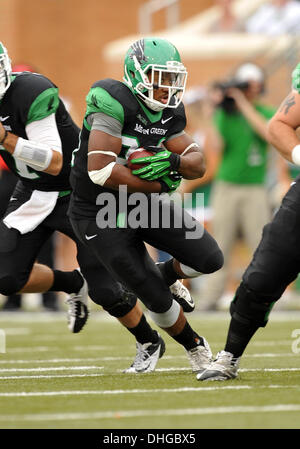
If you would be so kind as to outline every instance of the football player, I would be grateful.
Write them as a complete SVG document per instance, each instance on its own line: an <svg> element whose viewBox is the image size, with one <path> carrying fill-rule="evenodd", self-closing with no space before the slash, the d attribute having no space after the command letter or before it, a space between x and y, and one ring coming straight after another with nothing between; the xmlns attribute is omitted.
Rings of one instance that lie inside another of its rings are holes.
<svg viewBox="0 0 300 449"><path fill-rule="evenodd" d="M78 144L79 129L72 120L58 94L58 88L46 77L36 73L26 72L12 72L10 58L4 45L0 42L0 149L2 157L9 168L19 179L11 198L4 217L0 224L0 293L7 296L17 292L26 293L53 291L63 291L70 294L68 315L69 329L75 333L80 331L88 318L87 299L87 284L79 270L64 272L50 268L35 262L41 246L56 230L66 234L75 240L76 238L67 216L67 209L70 197L69 168L72 151ZM81 257L79 244L78 257L79 262Z"/></svg>
<svg viewBox="0 0 300 449"><path fill-rule="evenodd" d="M99 80L93 84L86 98L87 107L80 139L80 147L75 151L71 176L72 194L69 213L74 230L83 243L88 246L93 259L98 261L98 268L91 270L81 264L81 269L89 285L91 298L121 322L136 338L137 353L133 363L126 371L132 373L148 372L154 369L165 348L164 342L160 335L150 327L136 299L137 296L148 309L153 321L184 347L193 370L199 372L206 368L211 359L211 352L207 341L191 328L180 306L173 296L172 287L180 286L179 279L194 277L217 270L223 265L223 255L214 239L206 232L201 224L172 202L164 202L160 194L173 192L180 183L181 177L192 179L203 176L205 167L203 155L198 146L184 131L186 123L184 107L181 101L184 93L187 73L176 48L165 39L145 38L131 44L125 58L123 82L112 79ZM147 199L147 209L144 214L145 222L140 226L131 225L129 217L138 194ZM144 167L131 171L126 165L126 156L141 147L150 148L156 153L152 156L134 159L135 164L144 163ZM144 242L167 252L173 256L168 262L156 265L147 253ZM121 282L127 289L133 292L127 301L119 302L118 285L113 278ZM109 225L105 221L105 214L112 212L104 201L112 199L117 211L112 215ZM125 186L128 193L127 212L123 210L121 196ZM170 215L170 225L165 227L162 218L166 210ZM195 229L196 238L187 239L186 234L191 229ZM157 226L153 226L151 220L154 216L159 219ZM99 283L99 277L105 281Z"/></svg>
<svg viewBox="0 0 300 449"><path fill-rule="evenodd" d="M243 274L242 281L237 290L230 308L231 318L225 348L218 353L216 358L206 370L197 376L198 380L204 381L233 379L237 377L241 358L247 346L259 327L265 327L268 322L269 315L274 305L280 298L289 284L296 279L300 271L299 249L300 245L300 174L291 185L272 221L264 227L262 237L250 263ZM300 141L296 131L300 124L300 63L292 73L292 90L283 102L269 123L267 136L268 140L286 160L300 167Z"/></svg>

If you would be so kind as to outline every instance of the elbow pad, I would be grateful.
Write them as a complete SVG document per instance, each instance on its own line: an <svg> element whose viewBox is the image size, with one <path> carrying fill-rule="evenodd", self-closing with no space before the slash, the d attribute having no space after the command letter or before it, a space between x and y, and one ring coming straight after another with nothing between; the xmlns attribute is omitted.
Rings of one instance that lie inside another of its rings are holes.
<svg viewBox="0 0 300 449"><path fill-rule="evenodd" d="M49 167L52 157L52 150L49 146L42 143L32 141L24 139L19 137L13 153L13 156L38 171L43 171Z"/></svg>
<svg viewBox="0 0 300 449"><path fill-rule="evenodd" d="M110 176L112 172L113 168L116 163L117 162L111 162L100 170L96 170L88 171L88 174L93 183L103 186L104 184Z"/></svg>

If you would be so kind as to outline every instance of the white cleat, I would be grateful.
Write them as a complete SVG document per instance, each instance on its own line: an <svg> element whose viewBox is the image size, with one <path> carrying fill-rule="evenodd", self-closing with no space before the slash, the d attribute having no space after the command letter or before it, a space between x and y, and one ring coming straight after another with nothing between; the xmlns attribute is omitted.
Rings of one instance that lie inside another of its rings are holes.
<svg viewBox="0 0 300 449"><path fill-rule="evenodd" d="M190 293L188 289L183 285L181 281L177 280L176 282L169 287L172 294L174 300L178 302L181 306L184 312L191 312L195 309L195 305Z"/></svg>
<svg viewBox="0 0 300 449"><path fill-rule="evenodd" d="M88 286L86 281L84 278L84 283L80 290L76 293L72 293L69 298L65 302L69 305L68 314L68 326L69 330L73 333L77 333L81 331L86 322L88 318L89 313L88 306Z"/></svg>
<svg viewBox="0 0 300 449"><path fill-rule="evenodd" d="M237 377L238 370L241 357L237 358L234 358L232 353L223 350L218 353L216 358L205 371L197 375L197 380L206 381L221 381L233 379Z"/></svg>
<svg viewBox="0 0 300 449"><path fill-rule="evenodd" d="M140 344L138 341L136 344L136 350L137 348L136 356L131 366L127 369L122 372L126 373L136 373L134 374L142 373L153 372L159 359L164 354L165 350L165 343L158 333L159 339L157 343L151 343Z"/></svg>
<svg viewBox="0 0 300 449"><path fill-rule="evenodd" d="M204 337L202 337L204 345L199 345L192 349L186 352L192 368L193 373L194 372L201 373L209 367L212 360L212 353L210 347L208 343Z"/></svg>

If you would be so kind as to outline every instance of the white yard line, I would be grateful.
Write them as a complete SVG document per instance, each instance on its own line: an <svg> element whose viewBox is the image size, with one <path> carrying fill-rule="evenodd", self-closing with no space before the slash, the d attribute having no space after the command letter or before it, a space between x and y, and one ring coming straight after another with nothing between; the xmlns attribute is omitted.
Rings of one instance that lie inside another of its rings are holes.
<svg viewBox="0 0 300 449"><path fill-rule="evenodd" d="M42 379L63 378L76 378L93 377L97 377L105 375L103 374L98 373L100 374L73 374L53 375L33 375L7 376L3 376L5 377L0 376L0 381L5 380L22 380L27 379L25 380L38 379Z"/></svg>
<svg viewBox="0 0 300 449"><path fill-rule="evenodd" d="M173 393L204 392L208 392L222 390L246 390L269 389L300 389L299 385L284 386L276 385L267 385L256 387L248 385L228 385L226 386L210 386L188 387L164 389L130 389L126 390L122 389L118 390L74 390L52 391L40 391L18 392L6 392L0 393L0 397L29 397L58 396L93 395L119 395L126 394L124 395L138 394Z"/></svg>
<svg viewBox="0 0 300 449"><path fill-rule="evenodd" d="M80 370L102 369L103 369L103 367L95 366L60 366L58 367L48 367L40 368L42 367L30 368L2 368L0 369L0 373L3 372L38 372L59 371Z"/></svg>
<svg viewBox="0 0 300 449"><path fill-rule="evenodd" d="M272 413L295 412L300 412L300 405L294 404L275 404L277 405L259 406L205 407L200 408L149 410L131 410L88 412L84 413L62 413L34 414L20 415L16 414L12 415L0 415L0 421L7 422L16 421L54 421L81 420L104 419L115 419L126 418L164 416L210 415L252 413Z"/></svg>
<svg viewBox="0 0 300 449"><path fill-rule="evenodd" d="M29 328L1 328L1 324L0 327L0 328L6 332L4 333L8 336L9 336L28 335L32 333L32 330Z"/></svg>
<svg viewBox="0 0 300 449"><path fill-rule="evenodd" d="M150 389L110 390L76 390L54 391L43 391L21 392L14 392L0 393L0 397L13 397L52 396L94 395L102 395L141 394L168 393L188 392L203 391L228 390L239 390L252 389L252 386L228 386L216 387L188 387L165 389Z"/></svg>
<svg viewBox="0 0 300 449"><path fill-rule="evenodd" d="M130 356L108 356L88 358L63 358L41 359L16 359L10 360L4 359L0 360L0 364L19 364L36 363L40 364L51 363L63 363L94 362L119 361L126 360L130 360L134 357L134 353ZM260 358L265 357L269 358L292 357L297 357L292 351L287 353L263 353L245 354L242 358ZM168 355L164 356L162 360L167 360L186 359L186 355ZM46 347L38 347L42 353ZM31 349L34 354L35 349L33 348L27 348L28 352ZM8 348L7 352L8 356L10 351ZM52 347L47 347L50 351L51 348Z"/></svg>

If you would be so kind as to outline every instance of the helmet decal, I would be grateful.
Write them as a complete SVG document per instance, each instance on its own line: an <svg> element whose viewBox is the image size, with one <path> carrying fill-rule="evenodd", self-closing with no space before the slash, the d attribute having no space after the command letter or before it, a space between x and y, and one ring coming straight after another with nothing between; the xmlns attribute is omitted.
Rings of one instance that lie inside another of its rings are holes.
<svg viewBox="0 0 300 449"><path fill-rule="evenodd" d="M155 111L159 111L167 107L174 108L178 107L182 99L185 88L187 76L187 72L182 62L177 48L171 43L165 39L153 37L140 39L132 44L125 55L123 80L133 93L146 104L146 106Z"/></svg>
<svg viewBox="0 0 300 449"><path fill-rule="evenodd" d="M140 39L131 45L132 53L131 51L130 57L132 60L135 55L140 64L143 63L147 61L147 59L144 52L145 42L144 44L144 39Z"/></svg>

